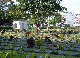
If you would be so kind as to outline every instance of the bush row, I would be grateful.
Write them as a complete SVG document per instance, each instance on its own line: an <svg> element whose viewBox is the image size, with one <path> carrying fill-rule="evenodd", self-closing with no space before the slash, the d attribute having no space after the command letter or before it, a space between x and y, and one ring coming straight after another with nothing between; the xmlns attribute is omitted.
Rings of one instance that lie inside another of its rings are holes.
<svg viewBox="0 0 80 58"><path fill-rule="evenodd" d="M4 30L2 29L9 30L13 30L13 27L9 26L0 26L0 30Z"/></svg>

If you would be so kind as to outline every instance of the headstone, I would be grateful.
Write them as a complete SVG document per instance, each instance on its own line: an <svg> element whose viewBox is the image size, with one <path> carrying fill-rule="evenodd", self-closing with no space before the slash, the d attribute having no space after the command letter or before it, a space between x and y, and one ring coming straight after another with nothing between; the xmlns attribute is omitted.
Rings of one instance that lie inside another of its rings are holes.
<svg viewBox="0 0 80 58"><path fill-rule="evenodd" d="M65 55L65 52L61 52L63 51L57 53L60 55Z"/></svg>
<svg viewBox="0 0 80 58"><path fill-rule="evenodd" d="M29 52L30 50L31 49L27 48L23 50L26 52Z"/></svg>
<svg viewBox="0 0 80 58"><path fill-rule="evenodd" d="M8 50L9 50L9 47L6 47L3 49Z"/></svg>
<svg viewBox="0 0 80 58"><path fill-rule="evenodd" d="M68 51L69 49L70 48L65 48L67 47L63 48L64 51Z"/></svg>
<svg viewBox="0 0 80 58"><path fill-rule="evenodd" d="M34 50L35 53L39 53L41 51L39 50Z"/></svg>
<svg viewBox="0 0 80 58"><path fill-rule="evenodd" d="M21 46L21 44L17 44L14 46L19 47Z"/></svg>
<svg viewBox="0 0 80 58"><path fill-rule="evenodd" d="M53 51L54 50L46 50L45 53L51 54Z"/></svg>
<svg viewBox="0 0 80 58"><path fill-rule="evenodd" d="M70 55L72 56L79 56L79 53L77 52L75 52Z"/></svg>
<svg viewBox="0 0 80 58"><path fill-rule="evenodd" d="M15 50L18 51L19 49L19 47L12 48Z"/></svg>

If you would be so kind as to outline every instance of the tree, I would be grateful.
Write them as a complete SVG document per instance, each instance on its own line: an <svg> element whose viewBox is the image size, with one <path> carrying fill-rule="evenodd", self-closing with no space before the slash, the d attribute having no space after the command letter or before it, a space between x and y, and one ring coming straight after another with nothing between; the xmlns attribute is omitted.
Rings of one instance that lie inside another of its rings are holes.
<svg viewBox="0 0 80 58"><path fill-rule="evenodd" d="M12 22L11 18L6 11L6 15L4 11L0 11L0 25L5 25L7 22L8 24Z"/></svg>
<svg viewBox="0 0 80 58"><path fill-rule="evenodd" d="M65 8L61 6L60 5L60 1L62 0L25 0L27 1L23 0L19 0L20 4L22 7L21 8L26 11L28 12L26 13L30 15L30 17L37 18L42 18L40 17L44 18L48 18L46 17L51 16L55 13L53 12L61 11ZM32 15L32 16L31 17L31 15Z"/></svg>
<svg viewBox="0 0 80 58"><path fill-rule="evenodd" d="M5 3L9 0L3 0L5 1L1 0L0 7L0 25L4 25L9 24L10 25L12 21L12 18L9 14L9 9L7 3Z"/></svg>
<svg viewBox="0 0 80 58"><path fill-rule="evenodd" d="M58 23L62 23L60 22L65 21L65 17L64 19L60 13L55 13L54 16L53 22L55 26L57 22Z"/></svg>
<svg viewBox="0 0 80 58"><path fill-rule="evenodd" d="M25 13L27 18L32 19L34 19L36 22L36 20L41 20L46 19L51 16L53 16L55 12L61 11L65 9L65 7L60 6L60 4L61 0L18 0L20 3L20 8L21 10L27 12ZM39 21L37 21L37 22L38 22Z"/></svg>
<svg viewBox="0 0 80 58"><path fill-rule="evenodd" d="M43 20L44 21L48 18L52 16L54 16L55 12L62 11L66 8L61 6L60 7L60 2L63 0L18 0L19 2L19 6L18 4L15 8L15 10L11 8L11 17L13 17L15 19L28 19L32 21L32 19L35 19L33 21L35 21L30 23L34 23L38 28L42 22L43 24ZM60 19L57 20L57 16L55 15L56 17L56 21L60 20L59 21L62 19L58 20ZM59 16L59 18L60 18L60 17Z"/></svg>
<svg viewBox="0 0 80 58"><path fill-rule="evenodd" d="M6 17L11 19L14 20L17 19L18 21L19 19L34 19L35 21L37 22L35 23L37 27L37 24L36 23L38 22L38 26L40 24L39 21L41 21L41 24L43 20L46 20L49 17L54 15L54 12L58 12L58 11L61 11L65 9L65 7L60 6L60 3L62 0L18 0L19 1L19 4L15 6L14 4L14 2L11 2L11 4L10 5L8 5L8 11L7 11L7 14L8 16L4 16L1 14L2 17L4 17L4 18ZM36 21L37 19L38 21ZM5 19L4 20L5 20Z"/></svg>

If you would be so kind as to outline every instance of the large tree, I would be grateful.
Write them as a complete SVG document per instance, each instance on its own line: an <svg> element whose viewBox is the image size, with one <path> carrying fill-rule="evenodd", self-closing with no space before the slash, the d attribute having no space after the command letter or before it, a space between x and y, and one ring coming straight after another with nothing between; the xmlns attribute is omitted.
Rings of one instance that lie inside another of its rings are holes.
<svg viewBox="0 0 80 58"><path fill-rule="evenodd" d="M8 16L7 17L9 17L9 18L14 20L14 19L34 19L35 23L39 25L40 23L39 21L43 21L44 19L47 19L48 17L53 16L55 12L61 11L65 9L65 7L60 6L60 3L62 0L18 0L19 4L15 6L13 5L13 2L8 7L9 7L7 14L8 13ZM2 17L5 17L2 15ZM6 17L6 16L5 16ZM39 23L39 24L38 23Z"/></svg>
<svg viewBox="0 0 80 58"><path fill-rule="evenodd" d="M60 3L62 0L18 0L20 2L20 5L19 6L20 6L19 11L21 10L23 14L23 11L26 15L25 15L25 18L34 19L36 25L39 25L40 24L40 20L41 22L43 21L49 17L53 16L55 14L55 12L61 11L65 9L65 7L60 6ZM25 11L25 12L24 12ZM58 20L59 20L59 19Z"/></svg>
<svg viewBox="0 0 80 58"><path fill-rule="evenodd" d="M60 5L61 0L19 0L20 4L21 8L20 6L21 10L26 11L26 14L29 15L30 19L31 17L36 18L47 18L48 16L52 16L54 13L55 12L61 11L65 8L61 6Z"/></svg>
<svg viewBox="0 0 80 58"><path fill-rule="evenodd" d="M55 13L54 15L53 22L55 26L57 24L55 23L60 23L64 21L65 21L65 17L64 19L60 13Z"/></svg>
<svg viewBox="0 0 80 58"><path fill-rule="evenodd" d="M12 21L12 16L10 16L9 11L10 13L9 9L9 5L8 7L7 2L9 0L1 0L0 3L0 25L8 25L6 24L11 25L11 23L13 20ZM10 0L10 2L11 2L11 1Z"/></svg>

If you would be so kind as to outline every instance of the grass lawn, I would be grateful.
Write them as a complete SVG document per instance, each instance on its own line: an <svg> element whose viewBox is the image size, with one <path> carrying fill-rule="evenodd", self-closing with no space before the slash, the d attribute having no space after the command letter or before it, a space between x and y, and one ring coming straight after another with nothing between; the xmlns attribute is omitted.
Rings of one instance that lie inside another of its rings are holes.
<svg viewBox="0 0 80 58"><path fill-rule="evenodd" d="M19 55L15 53L12 58L24 58L32 55L33 53L30 52L26 52L24 53L20 55ZM80 58L80 57L67 56L62 55L58 55L48 54L50 57L51 58ZM45 57L46 54L40 53L35 53L36 55L41 57ZM2 58L7 58L4 56L8 55L6 54L10 52L4 52L6 53L2 55L1 53L0 56Z"/></svg>

